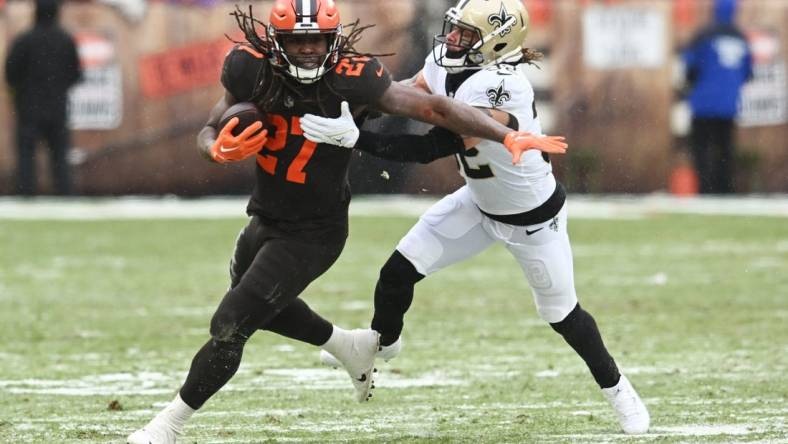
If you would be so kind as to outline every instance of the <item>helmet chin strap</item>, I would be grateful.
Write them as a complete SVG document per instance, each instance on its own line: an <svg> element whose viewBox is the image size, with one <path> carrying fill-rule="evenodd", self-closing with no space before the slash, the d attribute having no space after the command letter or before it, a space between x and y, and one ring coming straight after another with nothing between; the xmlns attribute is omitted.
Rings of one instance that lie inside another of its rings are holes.
<svg viewBox="0 0 788 444"><path fill-rule="evenodd" d="M319 69L307 70L290 66L289 65L288 70L289 74L299 82L305 84L310 84L314 83L319 80L322 75Z"/></svg>
<svg viewBox="0 0 788 444"><path fill-rule="evenodd" d="M299 82L305 84L310 84L314 83L322 77L326 72L324 65L328 57L328 54L319 67L311 69L300 67L296 64L291 62L287 56L283 54L283 56L287 62L287 70L288 74Z"/></svg>
<svg viewBox="0 0 788 444"><path fill-rule="evenodd" d="M468 57L468 53L457 52L449 51L445 44L443 44L439 47L435 47L434 51L440 51L441 66L450 74L455 74L470 69L480 69L480 66L470 66L466 64L466 60ZM473 62L470 59L469 62Z"/></svg>

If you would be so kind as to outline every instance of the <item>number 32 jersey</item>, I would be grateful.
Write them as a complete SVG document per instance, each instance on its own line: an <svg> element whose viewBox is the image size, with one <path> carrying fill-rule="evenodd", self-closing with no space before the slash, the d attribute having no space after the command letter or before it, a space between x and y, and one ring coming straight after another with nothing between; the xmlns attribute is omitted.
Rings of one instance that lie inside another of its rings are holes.
<svg viewBox="0 0 788 444"><path fill-rule="evenodd" d="M348 169L352 150L327 144L317 144L306 139L300 127L300 117L307 113L330 117L340 117L340 103L347 100L355 116L363 108L376 103L391 84L390 74L377 59L366 57L341 59L337 66L313 84L301 84L273 67L267 58L245 45L237 45L226 55L221 78L223 86L238 101L254 102L266 117L268 141L256 157L257 169L255 187L247 208L247 213L258 215L269 222L287 226L290 230L315 229L327 225L344 225L347 220L347 209L350 199ZM356 122L360 127L364 118L358 118Z"/></svg>
<svg viewBox="0 0 788 444"><path fill-rule="evenodd" d="M548 199L556 189L556 183L549 160L538 150L526 151L517 165L512 165L510 154L501 143L484 140L458 156L461 174L465 179L473 200L480 209L489 214L506 215L521 213L538 207ZM541 126L536 114L533 87L518 66L507 65L495 66L479 70L468 70L455 74L448 74L446 70L435 63L431 53L426 59L422 73L429 88L435 94L448 96L475 107L494 109L507 112L518 120L515 129L541 135Z"/></svg>

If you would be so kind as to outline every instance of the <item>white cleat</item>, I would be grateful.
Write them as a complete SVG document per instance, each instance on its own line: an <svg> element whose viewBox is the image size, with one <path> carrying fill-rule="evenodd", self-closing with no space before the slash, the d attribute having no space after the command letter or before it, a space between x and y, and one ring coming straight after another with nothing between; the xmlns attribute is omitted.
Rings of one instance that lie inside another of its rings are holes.
<svg viewBox="0 0 788 444"><path fill-rule="evenodd" d="M374 360L379 347L379 333L370 329L358 329L350 331L351 339L345 348L336 353L336 359L340 367L343 367L349 374L356 392L356 400L359 402L367 401L371 396L371 392L373 385Z"/></svg>
<svg viewBox="0 0 788 444"><path fill-rule="evenodd" d="M603 393L611 405L616 411L620 425L624 432L628 434L643 434L647 432L650 424L650 417L646 407L631 384L625 376L621 375L619 383L616 386L602 389Z"/></svg>
<svg viewBox="0 0 788 444"><path fill-rule="evenodd" d="M376 358L380 358L387 362L396 357L401 352L402 346L402 340L400 336L394 343L388 346L379 346L378 350L376 354ZM335 368L342 367L342 364L329 352L321 349L320 354L320 360L322 364Z"/></svg>
<svg viewBox="0 0 788 444"><path fill-rule="evenodd" d="M127 439L127 444L176 444L176 432L170 428L163 424L158 424L151 422L143 428L132 433Z"/></svg>

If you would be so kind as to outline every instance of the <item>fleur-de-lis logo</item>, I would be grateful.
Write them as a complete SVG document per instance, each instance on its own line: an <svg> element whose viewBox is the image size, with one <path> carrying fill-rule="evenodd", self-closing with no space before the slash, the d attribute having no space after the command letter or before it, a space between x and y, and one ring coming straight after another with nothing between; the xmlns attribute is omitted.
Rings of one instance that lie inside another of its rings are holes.
<svg viewBox="0 0 788 444"><path fill-rule="evenodd" d="M511 99L511 93L505 89L504 79L499 84L496 88L490 88L486 90L487 97L489 98L489 101L493 107L499 107Z"/></svg>
<svg viewBox="0 0 788 444"><path fill-rule="evenodd" d="M514 16L509 15L503 3L501 3L501 8L497 15L493 14L488 17L488 23L496 27L501 27L511 18ZM511 25L504 29L500 32L500 36L504 36L511 32L514 25L517 23L515 18Z"/></svg>

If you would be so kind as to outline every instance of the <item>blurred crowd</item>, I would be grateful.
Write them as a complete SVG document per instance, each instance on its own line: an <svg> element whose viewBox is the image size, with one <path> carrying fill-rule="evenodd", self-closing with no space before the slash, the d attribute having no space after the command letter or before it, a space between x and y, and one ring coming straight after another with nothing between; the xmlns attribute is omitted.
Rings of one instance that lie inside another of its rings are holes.
<svg viewBox="0 0 788 444"><path fill-rule="evenodd" d="M556 173L572 192L617 193L671 191L678 194L788 191L788 150L784 150L788 120L785 61L788 4L763 0L618 0L524 0L531 16L531 31L525 44L546 54L539 66L525 68L536 93L538 111L545 131L568 136L570 154L553 162ZM240 37L229 13L236 4L214 0L163 1L119 0L63 3L58 20L78 51L81 75L66 62L44 64L58 48L44 44L48 55L31 53L27 59L12 49L42 26L32 2L12 0L0 4L0 47L7 83L0 100L0 194L168 194L191 195L244 193L249 189L253 169L247 165L217 170L199 160L193 139L219 93L218 71L230 38ZM343 16L376 25L366 33L360 46L376 53L395 53L383 59L397 80L412 77L431 49L433 36L440 31L443 14L454 2L403 0L382 1L338 0ZM357 193L443 193L460 183L453 158L423 166L405 165L358 155L351 167L352 186ZM52 77L53 68L63 79L47 83L49 102L37 102L18 78ZM425 127L402 119L385 117L371 122L377 131L424 131ZM264 12L271 2L251 2L256 9ZM61 103L68 103L69 117L60 115ZM57 0L37 0L40 7ZM27 68L39 74L19 74ZM53 174L34 174L42 169Z"/></svg>

